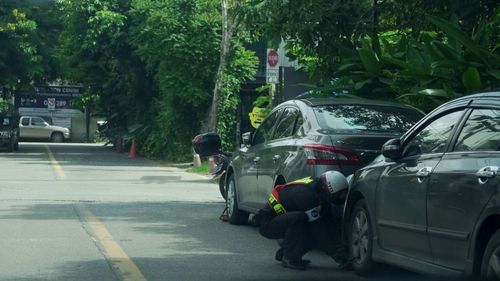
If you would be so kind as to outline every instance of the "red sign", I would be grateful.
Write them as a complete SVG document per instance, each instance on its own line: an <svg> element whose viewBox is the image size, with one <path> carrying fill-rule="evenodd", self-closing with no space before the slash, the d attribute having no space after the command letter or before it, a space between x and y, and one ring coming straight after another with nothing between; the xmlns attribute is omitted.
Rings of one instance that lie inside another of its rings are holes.
<svg viewBox="0 0 500 281"><path fill-rule="evenodd" d="M278 63L278 55L277 51L273 50L269 50L267 57L267 61L270 67L276 67Z"/></svg>
<svg viewBox="0 0 500 281"><path fill-rule="evenodd" d="M56 99L54 98L47 98L47 106L49 110L54 110L56 105Z"/></svg>

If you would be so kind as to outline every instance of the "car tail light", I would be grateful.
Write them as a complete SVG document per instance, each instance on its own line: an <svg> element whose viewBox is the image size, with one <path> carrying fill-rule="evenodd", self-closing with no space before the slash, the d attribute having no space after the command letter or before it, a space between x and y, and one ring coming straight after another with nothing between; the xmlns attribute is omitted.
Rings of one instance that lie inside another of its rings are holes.
<svg viewBox="0 0 500 281"><path fill-rule="evenodd" d="M351 150L344 148L334 146L320 145L307 145L303 147L307 157L307 164L312 165L339 165L337 164L355 165L360 164L360 160L357 154Z"/></svg>

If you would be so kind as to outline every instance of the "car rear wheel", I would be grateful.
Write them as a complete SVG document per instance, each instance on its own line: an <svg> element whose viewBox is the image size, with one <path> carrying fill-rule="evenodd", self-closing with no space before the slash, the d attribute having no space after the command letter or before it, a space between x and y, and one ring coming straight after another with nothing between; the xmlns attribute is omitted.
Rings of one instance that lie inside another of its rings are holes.
<svg viewBox="0 0 500 281"><path fill-rule="evenodd" d="M350 230L350 254L353 260L353 267L356 272L361 275L366 275L373 271L375 265L372 259L373 235L373 230L371 226L370 218L366 204L364 199L360 199L356 204L353 210L351 219Z"/></svg>
<svg viewBox="0 0 500 281"><path fill-rule="evenodd" d="M225 174L223 174L219 179L219 187L220 193L225 200L227 198L227 194L225 186Z"/></svg>
<svg viewBox="0 0 500 281"><path fill-rule="evenodd" d="M489 241L487 246L482 260L481 271L481 280L489 281L496 280L500 280L500 230L497 230L494 234Z"/></svg>
<svg viewBox="0 0 500 281"><path fill-rule="evenodd" d="M249 214L247 212L239 210L238 205L236 193L236 186L234 177L233 173L229 178L227 189L226 201L226 205L228 212L228 219L229 223L237 225L245 224L248 222L248 218Z"/></svg>
<svg viewBox="0 0 500 281"><path fill-rule="evenodd" d="M15 151L15 141L12 139L11 139L8 145L8 148L7 148L9 152L11 152Z"/></svg>
<svg viewBox="0 0 500 281"><path fill-rule="evenodd" d="M64 137L62 133L53 133L51 137L51 141L54 142L59 143L64 141Z"/></svg>

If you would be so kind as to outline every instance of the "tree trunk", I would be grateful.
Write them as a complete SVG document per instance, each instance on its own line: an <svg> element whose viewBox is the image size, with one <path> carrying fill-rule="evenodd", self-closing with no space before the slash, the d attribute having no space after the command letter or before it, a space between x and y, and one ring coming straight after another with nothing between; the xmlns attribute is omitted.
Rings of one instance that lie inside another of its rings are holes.
<svg viewBox="0 0 500 281"><path fill-rule="evenodd" d="M230 47L231 42L230 39L232 35L232 27L230 30L228 23L228 0L221 0L222 16L222 33L221 48L219 64L217 72L216 77L211 106L209 112L206 128L207 132L216 132L217 119L218 101L220 93L224 84L224 76L230 52L231 46Z"/></svg>
<svg viewBox="0 0 500 281"><path fill-rule="evenodd" d="M381 49L378 35L379 15L379 9L378 0L373 0L373 5L372 10L373 8L373 15L372 13L373 18L372 35L372 47L374 52L380 57L381 53Z"/></svg>

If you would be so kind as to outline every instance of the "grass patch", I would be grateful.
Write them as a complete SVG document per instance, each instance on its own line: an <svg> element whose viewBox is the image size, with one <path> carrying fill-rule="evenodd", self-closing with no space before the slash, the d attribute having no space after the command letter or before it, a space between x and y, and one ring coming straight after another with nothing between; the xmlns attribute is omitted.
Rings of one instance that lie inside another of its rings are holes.
<svg viewBox="0 0 500 281"><path fill-rule="evenodd" d="M204 162L198 167L192 167L188 169L187 168L187 172L195 173L200 174L208 174L208 162Z"/></svg>

